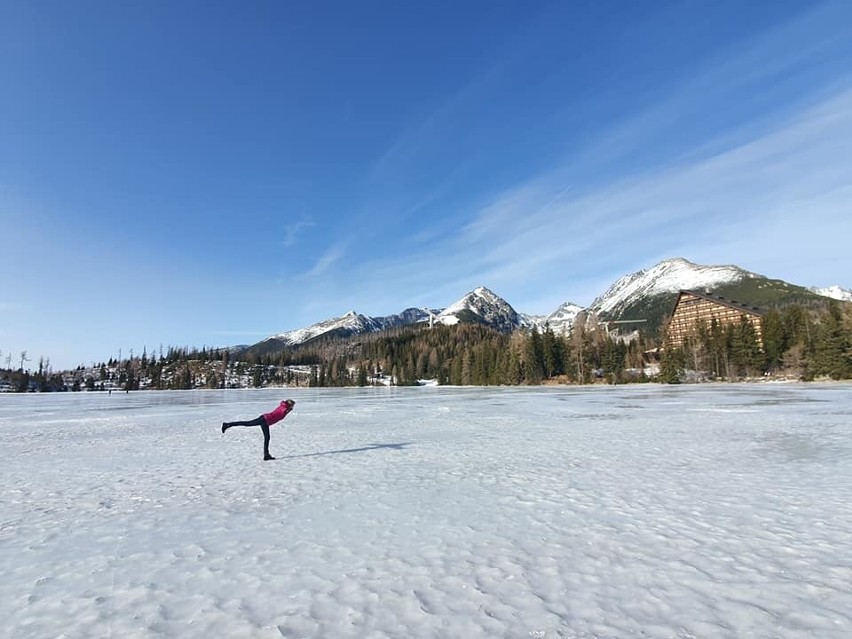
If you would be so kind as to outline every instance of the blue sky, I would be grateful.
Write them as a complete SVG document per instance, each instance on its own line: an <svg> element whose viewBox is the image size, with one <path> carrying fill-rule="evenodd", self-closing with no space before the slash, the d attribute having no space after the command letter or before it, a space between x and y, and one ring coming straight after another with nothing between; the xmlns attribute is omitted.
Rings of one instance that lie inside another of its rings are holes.
<svg viewBox="0 0 852 639"><path fill-rule="evenodd" d="M219 346L247 343L347 312L386 315L411 306L445 307L479 285L488 286L522 312L545 314L567 300L586 305L619 277L677 255L702 264L729 264L804 285L852 285L852 2L631 2L48 2L0 2L0 343L0 358L26 350L33 366L42 355L58 369L166 345Z"/></svg>

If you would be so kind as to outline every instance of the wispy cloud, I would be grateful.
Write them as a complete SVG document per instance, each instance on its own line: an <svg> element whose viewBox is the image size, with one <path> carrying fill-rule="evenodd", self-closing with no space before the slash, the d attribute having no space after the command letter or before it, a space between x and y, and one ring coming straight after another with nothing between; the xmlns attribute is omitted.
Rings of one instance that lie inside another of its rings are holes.
<svg viewBox="0 0 852 639"><path fill-rule="evenodd" d="M555 190L551 178L526 185L508 194L483 211L466 235L480 247L492 246L483 253L492 263L500 263L515 255L532 256L517 263L520 277L540 275L543 269L583 259L598 251L634 253L641 255L665 253L678 246L718 261L726 257L777 265L792 254L820 256L828 251L840 258L845 253L835 232L849 227L850 200L844 198L852 184L852 90L847 90L786 122L775 131L703 160L654 172L632 179L605 185L588 194L540 209L540 204ZM775 245L768 244L765 238L774 238Z"/></svg>
<svg viewBox="0 0 852 639"><path fill-rule="evenodd" d="M371 313L396 311L401 296L411 305L441 305L477 285L488 285L527 312L547 312L566 299L587 304L617 277L676 254L703 263L727 262L802 284L830 284L815 277L824 272L852 273L847 238L851 236L852 134L852 77L834 53L849 54L841 36L850 32L842 18L849 12L841 3L827 3L704 60L679 82L661 87L652 104L605 125L581 147L574 147L537 174L494 194L453 188L469 156L452 157L448 170L420 188L396 190L387 198L382 183L397 187L394 179L430 157L490 92L499 90L500 64L473 81L402 134L373 167L368 182L378 195L366 202L356 227L379 211L395 210L392 216L376 214L379 224L427 215L436 208L457 212L433 222L417 219L401 254L397 246L374 246L355 258L377 227L366 224L346 269L339 268L344 247L332 246L303 277L337 296L336 303Z"/></svg>
<svg viewBox="0 0 852 639"><path fill-rule="evenodd" d="M498 62L491 67L459 88L455 93L415 121L394 140L374 164L369 175L375 181L380 181L420 155L425 148L434 146L437 140L447 138L459 125L460 113L477 105L499 84L504 63Z"/></svg>
<svg viewBox="0 0 852 639"><path fill-rule="evenodd" d="M566 287L563 294L584 303L627 270L651 265L654 260L677 255L705 263L733 262L750 269L804 284L830 284L801 280L811 277L810 266L831 261L839 277L852 272L848 238L852 236L852 89L847 89L777 124L776 128L754 139L747 139L714 155L603 184L582 194L570 190L570 169L557 170L511 189L484 206L475 218L437 247L393 262L369 262L360 271L361 281L374 280L374 289L393 289L456 295L466 289L453 288L484 284L523 304L536 300L540 288ZM340 255L333 250L317 266L326 266ZM566 290L585 280L584 290ZM414 297L425 303L439 301Z"/></svg>
<svg viewBox="0 0 852 639"><path fill-rule="evenodd" d="M346 242L341 242L332 246L325 251L314 264L312 268L300 275L298 279L304 280L318 278L327 274L346 253Z"/></svg>
<svg viewBox="0 0 852 639"><path fill-rule="evenodd" d="M281 242L281 247L288 248L294 246L305 230L315 226L315 222L311 219L307 218L303 218L293 223L288 224L284 230L284 236Z"/></svg>
<svg viewBox="0 0 852 639"><path fill-rule="evenodd" d="M845 44L852 35L848 22L850 9L842 1L817 4L797 17L720 51L662 92L655 93L653 102L603 130L588 144L578 150L575 168L588 167L597 172L621 161L641 158L644 163L677 163L688 157L717 152L742 135L772 130L776 123L819 101L835 90L832 79L847 73L848 59Z"/></svg>

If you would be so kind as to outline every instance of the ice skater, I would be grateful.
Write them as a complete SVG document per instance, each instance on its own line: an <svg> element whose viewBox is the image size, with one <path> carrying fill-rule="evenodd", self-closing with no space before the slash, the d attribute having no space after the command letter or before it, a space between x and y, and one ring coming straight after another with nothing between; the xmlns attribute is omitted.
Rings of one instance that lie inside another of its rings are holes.
<svg viewBox="0 0 852 639"><path fill-rule="evenodd" d="M278 407L272 411L261 415L255 419L246 421L223 422L221 430L223 434L232 426L260 426L264 436L264 460L272 460L276 459L269 453L270 434L269 427L270 426L280 421L291 411L295 404L294 400L288 399L280 402Z"/></svg>

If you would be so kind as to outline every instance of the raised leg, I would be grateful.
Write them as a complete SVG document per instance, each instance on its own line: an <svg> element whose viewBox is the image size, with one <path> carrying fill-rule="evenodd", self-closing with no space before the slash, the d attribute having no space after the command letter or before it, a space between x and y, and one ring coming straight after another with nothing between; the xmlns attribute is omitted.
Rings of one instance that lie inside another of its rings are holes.
<svg viewBox="0 0 852 639"><path fill-rule="evenodd" d="M261 416L253 420L243 421L227 422L223 422L222 429L223 434L228 428L235 426L244 426L248 427L255 426L260 426L265 427L266 423L265 419Z"/></svg>

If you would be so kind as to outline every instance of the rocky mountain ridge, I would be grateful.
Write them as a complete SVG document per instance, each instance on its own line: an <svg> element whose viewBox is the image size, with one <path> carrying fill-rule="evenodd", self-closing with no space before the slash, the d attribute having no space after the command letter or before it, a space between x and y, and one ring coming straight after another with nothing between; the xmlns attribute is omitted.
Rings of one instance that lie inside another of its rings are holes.
<svg viewBox="0 0 852 639"><path fill-rule="evenodd" d="M676 258L662 261L653 267L627 275L619 279L600 296L593 301L589 309L596 313L617 314L619 310L627 307L638 299L679 292L681 290L696 290L712 289L748 278L762 278L763 276L745 270L733 265L709 266L696 265L682 258Z"/></svg>
<svg viewBox="0 0 852 639"><path fill-rule="evenodd" d="M659 322L659 307L650 314L647 309L661 300L668 302L681 290L736 290L737 284L752 283L759 287L768 286L767 282L810 294L852 302L852 291L835 286L819 289L808 289L768 278L733 265L698 265L681 258L666 259L652 267L626 275L615 282L587 308L567 301L549 315L531 315L518 312L504 299L483 285L468 293L459 300L443 309L409 308L397 314L380 317L371 317L351 311L342 316L326 320L307 327L274 335L251 347L255 350L270 351L306 343L321 336L350 336L381 331L396 327L424 323L451 325L466 322L483 323L501 332L509 333L519 328L537 327L541 330L548 325L556 334L570 329L579 316L593 314L607 320L623 319L625 314L633 319L653 314Z"/></svg>

